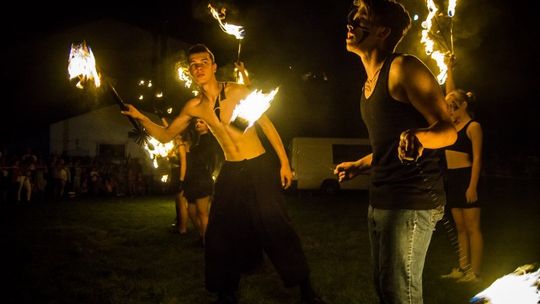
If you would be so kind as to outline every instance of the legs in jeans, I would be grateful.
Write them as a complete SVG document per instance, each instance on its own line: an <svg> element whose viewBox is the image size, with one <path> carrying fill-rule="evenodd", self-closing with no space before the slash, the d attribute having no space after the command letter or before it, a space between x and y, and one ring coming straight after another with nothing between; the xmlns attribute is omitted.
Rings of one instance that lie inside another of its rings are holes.
<svg viewBox="0 0 540 304"><path fill-rule="evenodd" d="M381 303L393 304L397 303L422 304L422 274L427 250L437 221L441 219L444 211L442 206L436 209L426 210L389 210L375 209L370 206L368 212L368 227L370 238L372 258L373 262L375 287Z"/></svg>

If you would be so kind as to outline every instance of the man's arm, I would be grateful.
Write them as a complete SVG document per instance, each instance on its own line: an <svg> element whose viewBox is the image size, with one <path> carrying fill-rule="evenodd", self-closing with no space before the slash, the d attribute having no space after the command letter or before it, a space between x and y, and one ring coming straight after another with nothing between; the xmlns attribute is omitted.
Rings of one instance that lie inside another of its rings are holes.
<svg viewBox="0 0 540 304"><path fill-rule="evenodd" d="M147 133L161 142L168 142L172 140L175 136L182 132L187 128L192 117L189 115L190 109L196 101L192 98L184 107L179 115L174 119L172 123L165 127L153 122L150 118L143 114L136 108L130 104L126 104L128 110L120 112L125 115L130 116L139 121L143 126L147 132Z"/></svg>
<svg viewBox="0 0 540 304"><path fill-rule="evenodd" d="M264 114L257 120L257 121L263 132L274 149L275 150L281 164L281 171L280 169L282 186L286 189L291 185L292 181L292 172L290 167L289 160L284 147L282 140L270 119Z"/></svg>
<svg viewBox="0 0 540 304"><path fill-rule="evenodd" d="M412 130L404 130L409 134L414 135L418 140L423 148L436 149L453 144L457 138L457 133L451 121L451 119L447 111L442 90L431 72L420 60L413 56L408 55L397 57L391 67L389 85L392 96L401 101L409 102L417 111L421 113L428 123L429 127Z"/></svg>
<svg viewBox="0 0 540 304"><path fill-rule="evenodd" d="M339 163L334 170L334 174L337 175L340 182L351 179L355 177L363 171L367 170L371 167L372 159L373 154L371 153L355 161Z"/></svg>

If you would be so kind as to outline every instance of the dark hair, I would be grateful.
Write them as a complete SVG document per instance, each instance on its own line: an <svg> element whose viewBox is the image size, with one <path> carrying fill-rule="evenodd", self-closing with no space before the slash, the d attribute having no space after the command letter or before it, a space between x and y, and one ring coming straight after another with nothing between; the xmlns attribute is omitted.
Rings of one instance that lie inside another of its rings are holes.
<svg viewBox="0 0 540 304"><path fill-rule="evenodd" d="M201 53L208 53L210 56L213 63L215 62L215 58L214 55L207 46L204 45L199 43L194 45L189 48L187 53L188 59L192 54Z"/></svg>
<svg viewBox="0 0 540 304"><path fill-rule="evenodd" d="M456 101L460 107L464 102L467 102L467 112L474 118L476 103L476 96L473 92L460 89L456 89L448 93L448 95L452 95L456 97Z"/></svg>
<svg viewBox="0 0 540 304"><path fill-rule="evenodd" d="M393 0L363 0L363 1L367 8L369 17L373 23L380 26L387 27L391 30L390 34L387 38L385 48L388 50L393 51L398 44L405 35L411 26L411 19L409 14L403 5Z"/></svg>

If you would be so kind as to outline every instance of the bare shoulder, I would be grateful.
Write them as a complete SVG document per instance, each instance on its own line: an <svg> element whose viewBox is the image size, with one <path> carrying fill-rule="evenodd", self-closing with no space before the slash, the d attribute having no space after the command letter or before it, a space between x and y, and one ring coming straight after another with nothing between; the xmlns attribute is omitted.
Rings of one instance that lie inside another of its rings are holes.
<svg viewBox="0 0 540 304"><path fill-rule="evenodd" d="M430 75L422 70L427 69L417 57L407 54L400 54L395 56L390 66L388 86L393 98L402 102L410 103L410 92L411 88L415 88L418 83L422 81L422 79Z"/></svg>
<svg viewBox="0 0 540 304"><path fill-rule="evenodd" d="M467 132L471 132L475 133L476 132L481 132L482 130L481 124L480 123L476 121L472 121L469 125L467 129Z"/></svg>
<svg viewBox="0 0 540 304"><path fill-rule="evenodd" d="M190 99L186 102L184 107L194 107L200 104L202 100L202 97L198 96L197 96Z"/></svg>
<svg viewBox="0 0 540 304"><path fill-rule="evenodd" d="M391 68L391 72L396 72L402 75L406 75L410 73L431 73L427 66L417 57L413 55L409 54L401 54L396 56L392 63Z"/></svg>

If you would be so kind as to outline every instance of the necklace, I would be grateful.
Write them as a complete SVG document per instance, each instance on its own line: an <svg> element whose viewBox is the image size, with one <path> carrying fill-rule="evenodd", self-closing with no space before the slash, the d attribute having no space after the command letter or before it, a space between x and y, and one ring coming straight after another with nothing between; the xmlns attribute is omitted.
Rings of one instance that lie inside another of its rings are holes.
<svg viewBox="0 0 540 304"><path fill-rule="evenodd" d="M366 94L367 95L371 95L371 93L373 89L379 74L381 70L384 65L384 61L377 69L373 75L373 76L366 80L364 86Z"/></svg>

